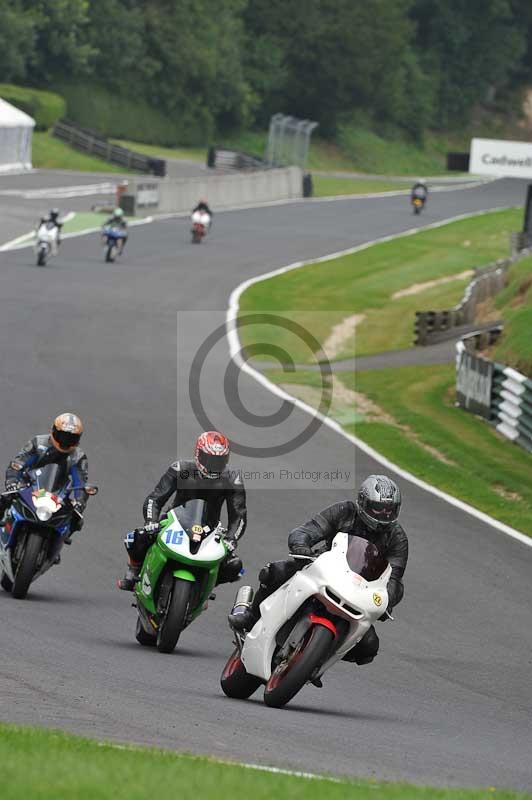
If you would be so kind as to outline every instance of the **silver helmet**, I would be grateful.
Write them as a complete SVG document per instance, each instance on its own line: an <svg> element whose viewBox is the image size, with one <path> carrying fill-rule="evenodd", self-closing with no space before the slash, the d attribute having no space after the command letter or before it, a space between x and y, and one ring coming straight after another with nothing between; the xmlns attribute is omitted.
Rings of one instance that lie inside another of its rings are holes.
<svg viewBox="0 0 532 800"><path fill-rule="evenodd" d="M389 526L397 521L401 508L402 499L400 490L393 480L384 475L370 475L363 481L358 492L356 504L361 519L368 529L375 531Z"/></svg>

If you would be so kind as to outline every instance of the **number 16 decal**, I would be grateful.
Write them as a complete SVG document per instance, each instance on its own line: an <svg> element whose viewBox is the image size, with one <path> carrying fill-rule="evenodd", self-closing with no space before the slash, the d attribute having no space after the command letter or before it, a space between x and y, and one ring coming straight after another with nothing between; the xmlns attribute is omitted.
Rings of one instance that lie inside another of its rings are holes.
<svg viewBox="0 0 532 800"><path fill-rule="evenodd" d="M172 531L167 531L166 536L165 543L168 545L181 545L183 540L183 531L176 530Z"/></svg>

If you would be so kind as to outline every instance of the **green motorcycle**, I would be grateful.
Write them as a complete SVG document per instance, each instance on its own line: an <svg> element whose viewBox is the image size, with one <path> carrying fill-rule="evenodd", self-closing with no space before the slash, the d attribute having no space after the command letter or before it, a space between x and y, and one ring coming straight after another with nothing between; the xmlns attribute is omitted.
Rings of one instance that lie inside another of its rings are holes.
<svg viewBox="0 0 532 800"><path fill-rule="evenodd" d="M184 505L170 510L165 519L160 521L160 527L155 540L147 552L135 590L138 614L136 629L136 639L143 646L156 646L161 653L172 653L181 633L206 607L216 583L220 564L229 551L224 538L225 529L219 524L214 528L209 527L205 500L191 500Z"/></svg>

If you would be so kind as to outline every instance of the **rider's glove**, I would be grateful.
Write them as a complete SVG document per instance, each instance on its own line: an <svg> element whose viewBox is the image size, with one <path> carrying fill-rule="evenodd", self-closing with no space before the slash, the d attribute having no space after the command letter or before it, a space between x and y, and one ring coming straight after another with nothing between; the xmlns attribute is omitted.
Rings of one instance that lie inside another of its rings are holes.
<svg viewBox="0 0 532 800"><path fill-rule="evenodd" d="M291 555L307 556L310 557L314 554L310 546L306 545L294 545L290 551Z"/></svg>
<svg viewBox="0 0 532 800"><path fill-rule="evenodd" d="M158 522L150 522L145 525L143 529L145 533L151 534L157 534L160 528L160 523Z"/></svg>
<svg viewBox="0 0 532 800"><path fill-rule="evenodd" d="M83 504L79 501L75 499L71 501L71 505L74 511L80 514L82 513L83 509Z"/></svg>
<svg viewBox="0 0 532 800"><path fill-rule="evenodd" d="M6 483L5 492L17 491L24 485L22 481L10 481Z"/></svg>
<svg viewBox="0 0 532 800"><path fill-rule="evenodd" d="M230 539L226 539L226 544L228 551L232 554L236 551L238 543L236 539L232 538Z"/></svg>

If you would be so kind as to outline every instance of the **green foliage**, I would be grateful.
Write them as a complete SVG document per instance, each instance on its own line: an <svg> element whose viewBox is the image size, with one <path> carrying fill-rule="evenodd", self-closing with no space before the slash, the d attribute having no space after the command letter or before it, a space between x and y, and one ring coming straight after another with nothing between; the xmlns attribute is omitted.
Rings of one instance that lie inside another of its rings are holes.
<svg viewBox="0 0 532 800"><path fill-rule="evenodd" d="M163 144L205 143L253 126L264 128L271 114L280 111L320 122L319 135L330 138L345 136L345 129L363 110L366 128L385 140L392 138L422 145L428 128L466 123L476 105L501 99L508 104L509 88L530 78L532 62L532 13L526 0L267 0L151 0L143 3L131 0L0 0L0 74L3 80L45 87L68 84L77 88L69 94L69 116L86 124L88 114L77 96L89 84L109 93L125 121L120 121L98 100L93 103L92 127L136 139L135 126L143 128L142 140ZM151 136L144 132L153 123Z"/></svg>
<svg viewBox="0 0 532 800"><path fill-rule="evenodd" d="M0 97L6 101L26 112L36 120L36 130L45 130L49 128L59 119L65 115L66 103L60 95L52 92L0 83Z"/></svg>
<svg viewBox="0 0 532 800"><path fill-rule="evenodd" d="M166 117L163 113L149 106L147 102L127 95L122 95L102 86L76 83L72 84L65 84L58 86L66 100L68 117L85 127L94 129L109 137L132 139L141 142L156 142L170 146L180 141L180 137L183 132L179 120Z"/></svg>

